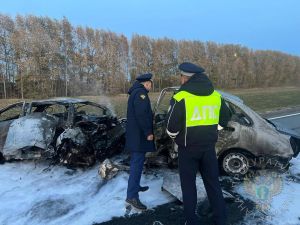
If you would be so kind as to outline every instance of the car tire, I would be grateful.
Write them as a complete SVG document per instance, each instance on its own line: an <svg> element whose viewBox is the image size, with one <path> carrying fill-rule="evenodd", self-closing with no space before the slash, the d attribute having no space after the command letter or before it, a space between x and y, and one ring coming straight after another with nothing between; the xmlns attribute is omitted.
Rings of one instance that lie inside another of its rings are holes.
<svg viewBox="0 0 300 225"><path fill-rule="evenodd" d="M227 151L222 157L221 161L222 171L231 176L242 176L246 175L249 171L250 166L249 165L249 156L243 152L241 151Z"/></svg>

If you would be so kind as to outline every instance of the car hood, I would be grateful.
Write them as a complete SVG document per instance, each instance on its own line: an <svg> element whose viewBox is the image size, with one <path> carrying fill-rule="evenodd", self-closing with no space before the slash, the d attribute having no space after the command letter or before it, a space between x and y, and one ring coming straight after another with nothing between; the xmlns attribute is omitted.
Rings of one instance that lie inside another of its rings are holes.
<svg viewBox="0 0 300 225"><path fill-rule="evenodd" d="M7 132L6 138L2 150L3 156L7 159L13 158L14 159L19 159L20 154L20 150L23 150L29 147L37 147L43 149L47 149L53 139L57 122L56 118L42 113L34 113L20 118L15 120L8 124L9 126Z"/></svg>
<svg viewBox="0 0 300 225"><path fill-rule="evenodd" d="M293 130L280 125L280 124L275 123L270 120L271 119L264 118L264 120L273 126L277 131L281 133L295 138L300 139L300 134L297 132Z"/></svg>
<svg viewBox="0 0 300 225"><path fill-rule="evenodd" d="M275 127L278 132L288 135L295 138L300 139L300 134L297 132L291 129L283 127L276 125L276 127Z"/></svg>

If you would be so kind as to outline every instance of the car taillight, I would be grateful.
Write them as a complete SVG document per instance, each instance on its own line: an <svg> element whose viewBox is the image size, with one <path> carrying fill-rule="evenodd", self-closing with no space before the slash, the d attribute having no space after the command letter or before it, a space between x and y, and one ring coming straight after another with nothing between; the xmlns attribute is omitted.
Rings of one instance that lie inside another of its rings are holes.
<svg viewBox="0 0 300 225"><path fill-rule="evenodd" d="M293 157L297 157L300 151L300 139L293 137L291 137L290 140L291 146L293 150L294 154Z"/></svg>

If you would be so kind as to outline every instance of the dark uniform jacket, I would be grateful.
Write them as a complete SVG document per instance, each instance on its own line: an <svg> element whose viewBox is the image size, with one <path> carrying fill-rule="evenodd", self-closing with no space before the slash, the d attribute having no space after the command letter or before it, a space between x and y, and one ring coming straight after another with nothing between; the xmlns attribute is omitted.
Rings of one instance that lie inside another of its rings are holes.
<svg viewBox="0 0 300 225"><path fill-rule="evenodd" d="M126 142L125 149L134 152L150 152L155 150L154 141L148 141L147 138L148 135L153 134L153 115L150 102L148 95L148 92L142 84L136 81L130 89L129 88L128 94L130 95L128 101L127 115L126 134Z"/></svg>
<svg viewBox="0 0 300 225"><path fill-rule="evenodd" d="M185 101L183 98L180 102L176 102L173 98L172 100L167 119L167 131L170 136L176 137L175 140L176 144L180 146L195 148L199 148L199 146L215 144L217 142L218 134L218 125L211 125L190 127L186 128L185 111ZM210 95L214 92L214 88L211 82L205 74L203 73L193 75L186 83L182 85L179 91L185 91L198 96L206 96ZM221 103L219 126L225 127L230 119L231 115L230 111L223 99L222 98Z"/></svg>

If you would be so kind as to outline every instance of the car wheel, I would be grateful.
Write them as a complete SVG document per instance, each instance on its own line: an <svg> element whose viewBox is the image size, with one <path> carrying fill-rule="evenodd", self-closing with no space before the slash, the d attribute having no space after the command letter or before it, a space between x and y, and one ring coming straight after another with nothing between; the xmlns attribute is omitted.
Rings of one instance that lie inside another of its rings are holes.
<svg viewBox="0 0 300 225"><path fill-rule="evenodd" d="M240 152L228 152L223 158L222 163L222 167L225 172L229 175L246 175L249 170L249 161L248 157L244 154Z"/></svg>

